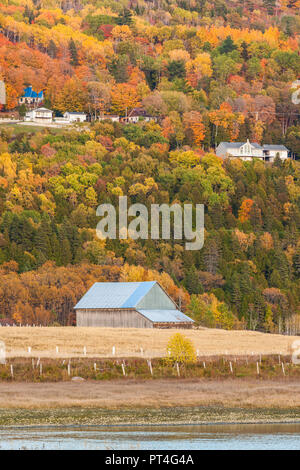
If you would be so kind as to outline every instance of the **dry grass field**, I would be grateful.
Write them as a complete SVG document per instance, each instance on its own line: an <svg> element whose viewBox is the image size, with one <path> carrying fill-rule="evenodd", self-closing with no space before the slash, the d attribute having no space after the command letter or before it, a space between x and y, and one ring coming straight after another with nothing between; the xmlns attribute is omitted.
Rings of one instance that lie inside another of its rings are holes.
<svg viewBox="0 0 300 470"><path fill-rule="evenodd" d="M95 407L112 409L148 407L203 406L216 406L250 408L271 408L294 409L300 407L300 386L299 381L274 380L261 382L254 379L243 379L211 381L207 380L157 380L137 381L124 379L97 383L88 381L80 383L67 382L49 383L0 383L0 408L14 408L41 409L77 407L84 408Z"/></svg>
<svg viewBox="0 0 300 470"><path fill-rule="evenodd" d="M165 357L168 339L176 332L180 332L190 338L200 355L242 355L261 354L291 354L291 343L300 337L267 334L250 331L228 331L217 329L182 330L164 329L122 329L118 328L34 327L0 327L0 340L5 343L7 357L77 357L84 356L84 348L86 348L86 357L112 357L112 348L115 347L115 357ZM27 352L30 346L31 351Z"/></svg>

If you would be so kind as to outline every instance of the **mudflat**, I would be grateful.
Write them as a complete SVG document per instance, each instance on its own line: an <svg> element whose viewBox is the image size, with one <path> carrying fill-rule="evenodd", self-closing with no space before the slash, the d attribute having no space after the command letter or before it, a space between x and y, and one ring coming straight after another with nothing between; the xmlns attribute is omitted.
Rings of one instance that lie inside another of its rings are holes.
<svg viewBox="0 0 300 470"><path fill-rule="evenodd" d="M296 380L285 378L280 380L238 379L215 380L201 379L188 380L190 379L171 379L141 380L127 379L96 382L92 381L44 383L6 382L0 383L0 408L15 409L43 409L76 407L81 408L125 409L150 407L154 408L165 407L186 407L209 406L257 408L300 409L300 383Z"/></svg>

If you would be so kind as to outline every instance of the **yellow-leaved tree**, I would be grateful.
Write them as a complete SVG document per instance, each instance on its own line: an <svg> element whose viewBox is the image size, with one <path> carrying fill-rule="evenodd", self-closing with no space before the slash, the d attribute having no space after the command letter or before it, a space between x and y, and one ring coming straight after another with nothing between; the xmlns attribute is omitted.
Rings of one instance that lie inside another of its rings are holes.
<svg viewBox="0 0 300 470"><path fill-rule="evenodd" d="M171 336L167 345L167 361L171 362L175 362L183 364L196 362L197 357L195 349L193 344L191 340L185 336L180 333L176 333Z"/></svg>

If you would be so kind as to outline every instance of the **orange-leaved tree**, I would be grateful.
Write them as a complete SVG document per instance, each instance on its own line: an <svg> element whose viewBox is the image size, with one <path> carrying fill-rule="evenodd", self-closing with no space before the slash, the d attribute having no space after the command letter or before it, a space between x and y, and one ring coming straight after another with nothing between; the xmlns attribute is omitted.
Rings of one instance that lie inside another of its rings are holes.
<svg viewBox="0 0 300 470"><path fill-rule="evenodd" d="M112 88L111 93L111 104L112 102L111 111L113 112L122 115L128 114L132 109L141 105L137 92L135 87L129 84L125 83L118 83Z"/></svg>
<svg viewBox="0 0 300 470"><path fill-rule="evenodd" d="M243 201L240 207L238 215L240 222L244 223L244 222L248 221L250 216L250 212L254 202L252 199L248 198Z"/></svg>
<svg viewBox="0 0 300 470"><path fill-rule="evenodd" d="M192 111L185 113L183 116L183 124L184 122L185 129L191 129L193 137L193 141L196 146L201 146L205 136L205 127L202 121L202 117L200 113L196 111Z"/></svg>

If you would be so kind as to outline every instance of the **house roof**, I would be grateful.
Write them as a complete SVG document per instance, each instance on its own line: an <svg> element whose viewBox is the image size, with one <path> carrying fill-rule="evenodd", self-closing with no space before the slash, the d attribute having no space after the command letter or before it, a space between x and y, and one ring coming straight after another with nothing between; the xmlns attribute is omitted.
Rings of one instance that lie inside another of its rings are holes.
<svg viewBox="0 0 300 470"><path fill-rule="evenodd" d="M86 115L86 113L82 112L71 112L67 111L63 114L76 115Z"/></svg>
<svg viewBox="0 0 300 470"><path fill-rule="evenodd" d="M43 90L42 90L39 92L38 93L33 90L31 86L24 88L24 93L23 97L28 98L43 98Z"/></svg>
<svg viewBox="0 0 300 470"><path fill-rule="evenodd" d="M263 147L264 150L281 150L288 151L288 149L283 145L274 145L264 144Z"/></svg>
<svg viewBox="0 0 300 470"><path fill-rule="evenodd" d="M157 281L150 281L148 282L105 282L95 283L81 299L74 308L117 308L134 308L138 303L150 290Z"/></svg>
<svg viewBox="0 0 300 470"><path fill-rule="evenodd" d="M39 108L37 108L32 111L45 112L49 112L53 113L53 111L48 109L49 108L41 107Z"/></svg>
<svg viewBox="0 0 300 470"><path fill-rule="evenodd" d="M119 115L115 114L106 114L108 115L103 115L99 117L103 119L115 118L119 118Z"/></svg>
<svg viewBox="0 0 300 470"><path fill-rule="evenodd" d="M193 323L194 321L190 318L178 310L163 310L165 309L159 310L145 310L141 309L143 310L137 310L138 312L148 319L153 322L157 322L161 323L166 322L172 322L176 323L189 322Z"/></svg>
<svg viewBox="0 0 300 470"><path fill-rule="evenodd" d="M218 145L220 146L224 146L226 148L239 148L247 143L248 142L222 142ZM260 144L255 143L248 143L253 147L259 149L263 148L259 145Z"/></svg>
<svg viewBox="0 0 300 470"><path fill-rule="evenodd" d="M136 116L141 117L153 117L147 113L145 109L141 108L133 108L131 112L128 115L128 117L132 117Z"/></svg>

